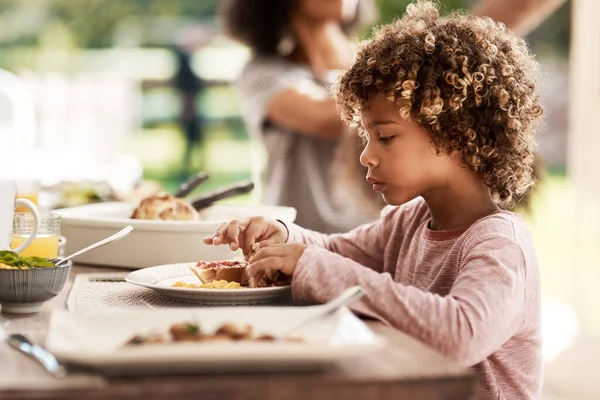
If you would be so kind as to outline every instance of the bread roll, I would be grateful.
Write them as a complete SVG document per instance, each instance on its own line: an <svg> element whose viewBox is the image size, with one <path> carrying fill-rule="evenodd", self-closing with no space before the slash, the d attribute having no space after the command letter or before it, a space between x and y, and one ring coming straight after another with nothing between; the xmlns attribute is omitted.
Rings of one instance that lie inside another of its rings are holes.
<svg viewBox="0 0 600 400"><path fill-rule="evenodd" d="M199 219L199 214L187 201L162 192L161 194L145 198L134 211L131 217L133 219L162 220L191 221Z"/></svg>

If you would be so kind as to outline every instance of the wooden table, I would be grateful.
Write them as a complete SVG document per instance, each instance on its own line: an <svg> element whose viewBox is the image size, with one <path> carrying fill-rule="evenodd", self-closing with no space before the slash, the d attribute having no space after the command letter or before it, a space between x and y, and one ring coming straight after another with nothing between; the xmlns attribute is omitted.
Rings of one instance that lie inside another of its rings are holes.
<svg viewBox="0 0 600 400"><path fill-rule="evenodd" d="M0 399L128 399L135 398L169 400L194 398L227 400L256 399L326 399L334 396L339 399L415 399L426 400L443 399L462 400L475 398L476 378L472 372L459 367L417 341L378 322L368 321L368 325L378 334L386 337L389 343L384 351L338 365L325 371L300 373L204 374L177 376L127 377L105 377L90 373L76 373L60 380L49 375L37 363L10 347L4 342L0 342ZM114 269L75 266L64 290L53 300L46 303L42 311L37 314L23 316L4 314L0 315L0 322L8 333L20 332L28 335L37 343L44 343L49 318L52 309L65 308L67 296L75 275L79 273L122 271Z"/></svg>

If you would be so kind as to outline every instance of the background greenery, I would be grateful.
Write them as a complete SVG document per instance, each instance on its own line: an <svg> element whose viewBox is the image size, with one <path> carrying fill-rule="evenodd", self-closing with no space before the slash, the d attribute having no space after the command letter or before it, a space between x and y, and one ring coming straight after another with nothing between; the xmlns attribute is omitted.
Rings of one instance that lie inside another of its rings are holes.
<svg viewBox="0 0 600 400"><path fill-rule="evenodd" d="M215 18L219 0L127 0L123 1L111 0L87 0L83 1L63 0L29 0L28 13L19 12L23 7L23 0L0 0L0 17L5 23L5 27L17 27L18 29L0 35L0 48L54 45L43 40L54 31L61 30L68 36L75 47L83 49L108 48L113 47L115 35L121 23L125 20L145 21L159 17L172 18L181 22L202 21L212 24ZM551 51L561 55L567 54L569 44L570 0L564 5L531 34L529 38L533 46L539 49ZM380 14L377 23L387 23L403 13L410 0L375 0ZM456 9L469 9L474 2L473 0L441 0L442 8L446 13ZM146 31L143 36L146 40L140 45L150 47L164 45L151 30L153 25L141 25ZM33 17L35 25L26 19L6 21L14 16ZM31 13L32 3L36 11Z"/></svg>
<svg viewBox="0 0 600 400"><path fill-rule="evenodd" d="M0 68L18 71L24 68L42 73L60 73L67 76L76 74L89 67L83 61L87 55L122 47L128 35L135 37L134 46L140 50L162 55L163 71L170 71L173 56L168 50L175 42L178 29L187 25L203 26L212 31L218 30L216 15L219 0L87 0L83 1L63 0L0 0L0 49ZM157 180L169 191L185 178L181 163L186 144L177 122L180 98L170 85L170 72L150 77L144 65L139 65L137 78L141 92L140 125L127 139L127 149L143 161L145 178ZM213 178L199 190L207 190L239 179L249 179L252 160L249 156L249 139L239 115L237 93L229 85L221 83L205 90L198 102L197 112L206 118L205 140L193 150L193 170L205 169ZM534 51L541 58L564 58L568 55L570 10L568 2L528 38ZM375 0L380 14L377 24L389 22L403 13L410 0ZM472 7L474 0L443 0L441 5L444 12ZM202 70L219 69L222 63L217 57L203 57L199 63ZM61 50L62 59L53 56L52 62L44 55Z"/></svg>

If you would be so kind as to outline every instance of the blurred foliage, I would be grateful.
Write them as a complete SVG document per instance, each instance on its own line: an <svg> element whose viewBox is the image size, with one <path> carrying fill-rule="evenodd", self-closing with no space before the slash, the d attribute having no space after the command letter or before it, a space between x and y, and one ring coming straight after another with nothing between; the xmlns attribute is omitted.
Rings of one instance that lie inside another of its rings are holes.
<svg viewBox="0 0 600 400"><path fill-rule="evenodd" d="M20 9L32 9L44 13L43 24L32 31L30 35L18 38L12 43L5 43L5 45L40 45L39 40L41 33L57 25L64 26L69 33L75 45L81 48L104 48L113 46L114 33L124 19L136 19L142 21L150 18L163 17L175 17L179 19L213 19L219 0L68 0L55 0L23 2L22 0L1 0L0 5L0 14L16 13Z"/></svg>
<svg viewBox="0 0 600 400"><path fill-rule="evenodd" d="M53 15L60 19L73 32L79 46L87 48L110 47L112 43L113 34L119 23L125 18L134 18L141 19L160 16L167 17L178 17L199 19L213 17L218 0L135 0L120 1L110 0L87 0L83 2L68 0L54 0L51 7Z"/></svg>
<svg viewBox="0 0 600 400"><path fill-rule="evenodd" d="M0 0L0 16L8 17L12 15L11 25L27 26L27 34L13 36L8 43L0 38L0 46L51 46L54 39L58 37L62 43L81 48L106 48L114 45L115 34L124 21L138 21L138 26L146 30L141 46L165 45L162 43L153 43L153 30L165 29L145 22L162 18L164 20L171 18L181 25L187 20L213 20L219 0L34 0ZM565 56L569 49L570 9L570 1L564 5L532 33L529 37L533 50L537 53L551 53L558 56ZM380 19L378 23L387 23L402 15L411 0L375 0L379 11ZM441 0L442 12L447 13L456 9L469 9L478 0ZM38 14L43 14L39 24L27 20L24 10L34 11ZM23 21L13 21L18 17ZM370 29L364 34L369 35Z"/></svg>

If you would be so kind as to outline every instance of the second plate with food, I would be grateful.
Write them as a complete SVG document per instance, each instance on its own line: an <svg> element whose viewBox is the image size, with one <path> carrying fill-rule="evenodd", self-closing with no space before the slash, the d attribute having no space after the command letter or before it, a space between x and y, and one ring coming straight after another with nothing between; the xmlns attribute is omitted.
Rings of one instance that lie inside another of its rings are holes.
<svg viewBox="0 0 600 400"><path fill-rule="evenodd" d="M197 264L193 262L157 266L146 268L129 273L125 278L127 282L154 290L166 296L184 301L202 304L227 304L232 305L251 304L274 303L281 301L289 300L291 293L291 286L281 286L257 288L244 287L235 289L225 289L191 288L177 285L193 284L197 285L202 284L189 268Z"/></svg>
<svg viewBox="0 0 600 400"><path fill-rule="evenodd" d="M286 337L285 330L321 311L321 306L302 307L206 307L191 309L174 309L146 310L133 313L83 313L64 310L54 310L50 319L46 345L62 362L84 366L110 374L125 375L136 375L211 372L237 372L317 370L342 361L354 362L357 357L371 355L385 348L385 340L376 334L345 307L294 332L291 336L298 340L278 340ZM223 330L224 325L229 325L228 331L243 329L255 337L270 335L274 340L263 341L245 337L232 340L221 335L220 340L214 340L218 330ZM175 339L176 333L188 336ZM351 363L342 368L353 368ZM153 340L144 343L144 338Z"/></svg>

